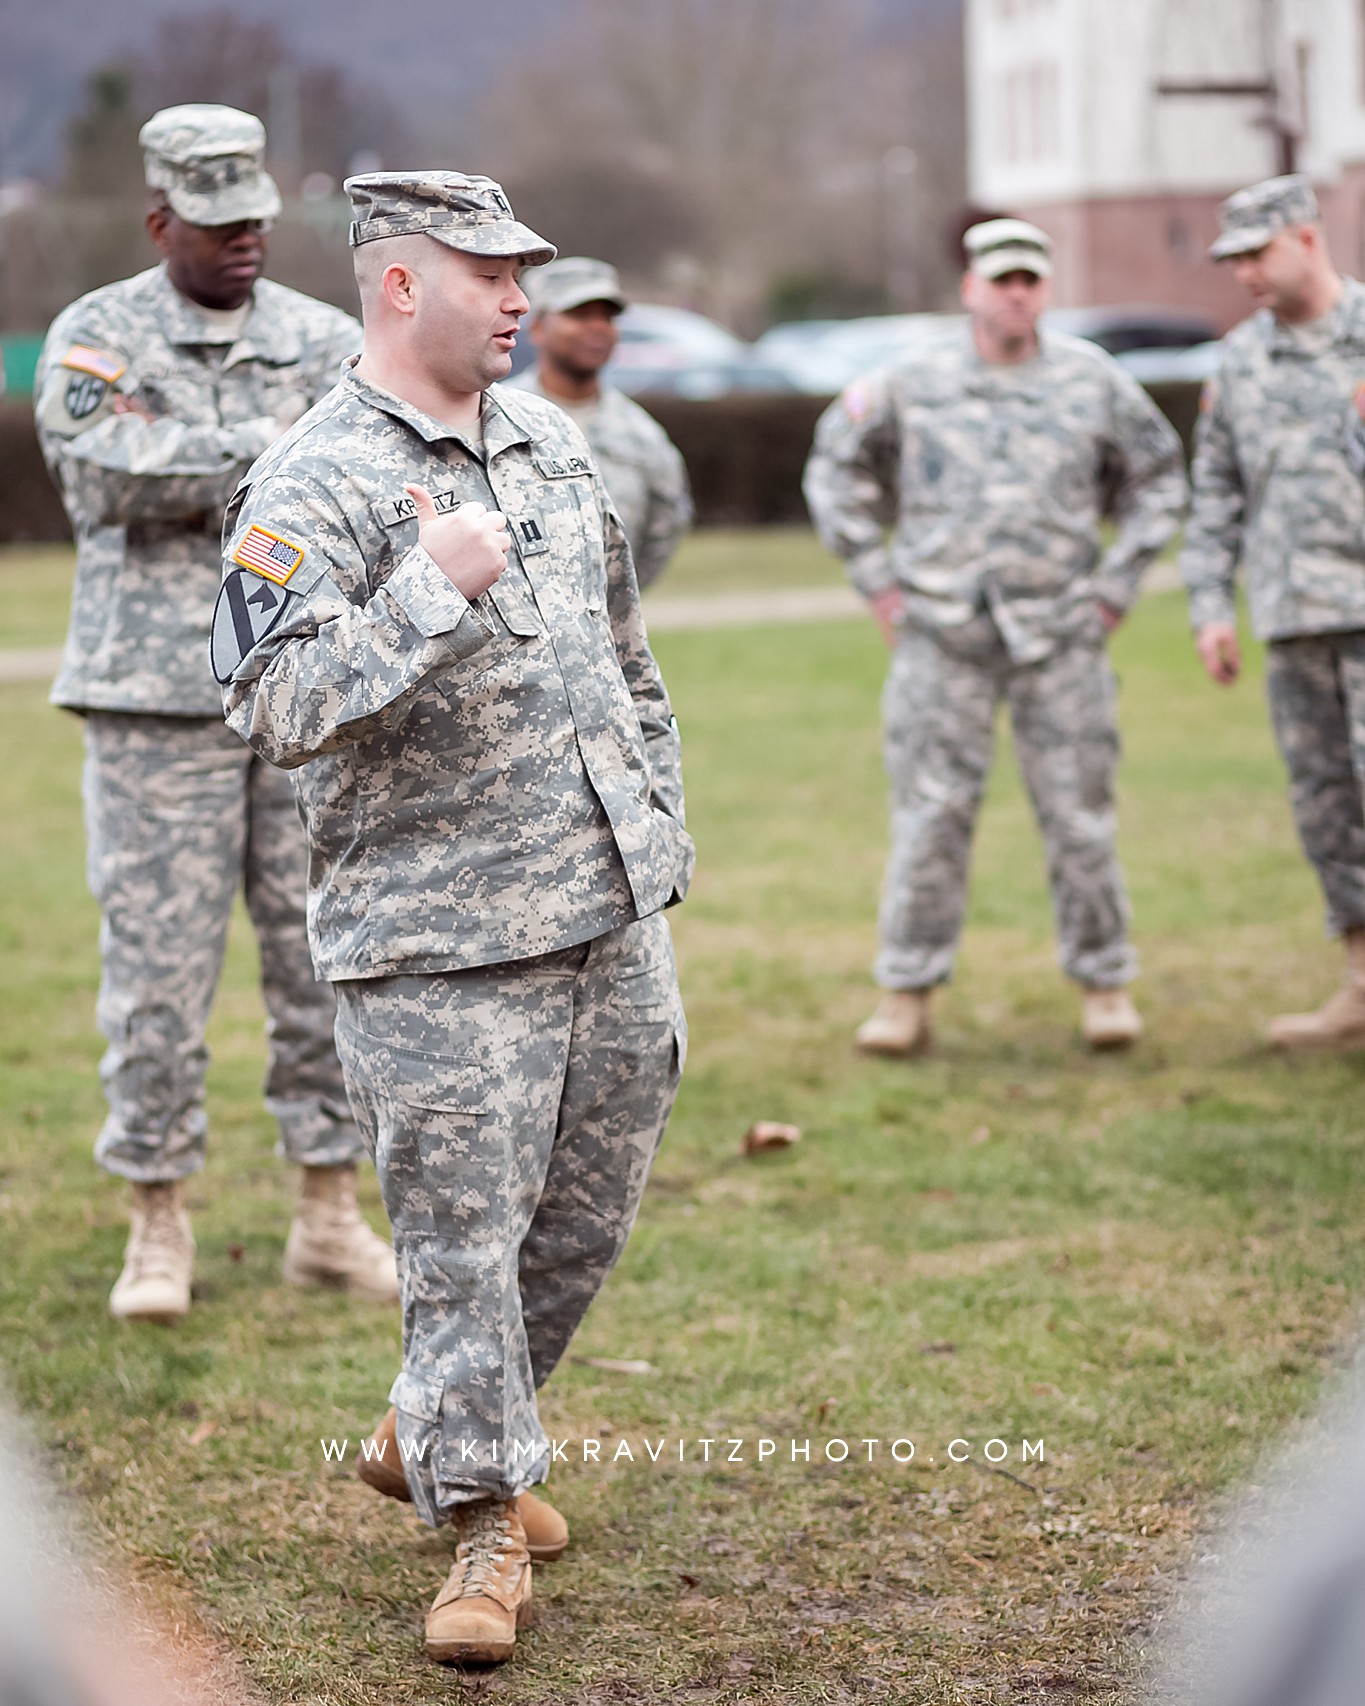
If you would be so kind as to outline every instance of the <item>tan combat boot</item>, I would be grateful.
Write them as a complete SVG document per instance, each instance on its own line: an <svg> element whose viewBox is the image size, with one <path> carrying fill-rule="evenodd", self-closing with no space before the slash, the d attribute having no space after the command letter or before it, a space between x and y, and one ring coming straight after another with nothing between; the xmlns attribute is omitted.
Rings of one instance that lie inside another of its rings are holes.
<svg viewBox="0 0 1365 1706"><path fill-rule="evenodd" d="M400 1294L391 1243L375 1234L360 1214L356 1192L356 1170L353 1164L336 1167L301 1167L300 1195L288 1235L284 1259L284 1278L292 1284L333 1286L374 1302L395 1302Z"/></svg>
<svg viewBox="0 0 1365 1706"><path fill-rule="evenodd" d="M132 1185L131 1228L122 1270L108 1301L111 1313L119 1318L169 1322L183 1318L189 1311L195 1244L184 1200L183 1180L166 1183Z"/></svg>
<svg viewBox="0 0 1365 1706"><path fill-rule="evenodd" d="M396 1434L396 1410L391 1407L361 1452L356 1469L359 1478L384 1496L410 1502L411 1497L403 1470ZM517 1510L522 1522L529 1556L536 1563L553 1562L562 1556L569 1544L568 1524L560 1512L547 1502L528 1491L516 1499Z"/></svg>
<svg viewBox="0 0 1365 1706"><path fill-rule="evenodd" d="M1346 957L1346 975L1343 984L1319 1009L1312 1013L1283 1015L1272 1020L1267 1030L1267 1041L1274 1047L1303 1050L1365 1047L1365 928L1346 932L1343 939Z"/></svg>
<svg viewBox="0 0 1365 1706"><path fill-rule="evenodd" d="M930 1012L932 988L916 990L885 991L874 1013L855 1031L855 1044L861 1051L880 1055L911 1056L925 1051L932 1043Z"/></svg>
<svg viewBox="0 0 1365 1706"><path fill-rule="evenodd" d="M512 1656L517 1630L531 1621L532 1566L526 1545L523 1527L514 1501L490 1499L460 1506L451 1522L458 1537L456 1561L426 1618L425 1650L428 1657L442 1663L498 1663Z"/></svg>
<svg viewBox="0 0 1365 1706"><path fill-rule="evenodd" d="M1084 992L1081 1027L1084 1039L1091 1048L1098 1050L1114 1050L1128 1047L1143 1034L1143 1023L1125 988L1086 988Z"/></svg>

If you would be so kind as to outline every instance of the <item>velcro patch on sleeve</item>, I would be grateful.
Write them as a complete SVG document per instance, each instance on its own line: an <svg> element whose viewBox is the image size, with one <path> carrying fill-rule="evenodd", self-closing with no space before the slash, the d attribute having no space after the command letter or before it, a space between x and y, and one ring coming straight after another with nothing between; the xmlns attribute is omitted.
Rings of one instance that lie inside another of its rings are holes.
<svg viewBox="0 0 1365 1706"><path fill-rule="evenodd" d="M112 385L127 369L128 362L116 353L74 343L61 359L61 366L91 375Z"/></svg>
<svg viewBox="0 0 1365 1706"><path fill-rule="evenodd" d="M295 595L262 584L239 569L230 572L221 587L213 618L210 643L210 658L215 679L221 684L226 684L251 650L275 628Z"/></svg>
<svg viewBox="0 0 1365 1706"><path fill-rule="evenodd" d="M302 562L305 555L305 547L254 523L245 534L232 557L233 561L281 585L286 584Z"/></svg>

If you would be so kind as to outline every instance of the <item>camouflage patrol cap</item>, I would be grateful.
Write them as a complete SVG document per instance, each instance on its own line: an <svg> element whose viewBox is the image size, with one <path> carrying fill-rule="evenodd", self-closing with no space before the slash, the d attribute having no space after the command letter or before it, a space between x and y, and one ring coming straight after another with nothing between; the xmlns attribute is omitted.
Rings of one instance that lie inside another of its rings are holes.
<svg viewBox="0 0 1365 1706"><path fill-rule="evenodd" d="M995 280L1012 271L1027 271L1042 279L1052 275L1051 240L1040 228L1019 219L1000 218L986 221L968 228L962 239L970 271L988 280Z"/></svg>
<svg viewBox="0 0 1365 1706"><path fill-rule="evenodd" d="M175 215L196 226L221 226L245 220L272 220L282 209L278 188L263 166L266 137L264 126L254 115L223 105L194 103L159 110L144 124L139 134L148 186L163 191Z"/></svg>
<svg viewBox="0 0 1365 1706"><path fill-rule="evenodd" d="M1220 234L1208 251L1211 258L1218 260L1252 252L1265 246L1277 232L1288 227L1318 222L1320 210L1309 179L1301 174L1289 174L1268 179L1235 193L1224 200L1219 208Z"/></svg>
<svg viewBox="0 0 1365 1706"><path fill-rule="evenodd" d="M628 307L628 299L622 290L617 270L608 263L587 257L572 256L555 259L527 280L524 287L533 315L564 312L592 302L605 302L619 311Z"/></svg>
<svg viewBox="0 0 1365 1706"><path fill-rule="evenodd" d="M541 265L554 259L557 249L517 220L501 187L490 178L448 171L376 172L346 179L344 187L351 199L353 216L349 238L352 247L377 239L414 234L425 235L462 252L501 258L519 257L529 265Z"/></svg>

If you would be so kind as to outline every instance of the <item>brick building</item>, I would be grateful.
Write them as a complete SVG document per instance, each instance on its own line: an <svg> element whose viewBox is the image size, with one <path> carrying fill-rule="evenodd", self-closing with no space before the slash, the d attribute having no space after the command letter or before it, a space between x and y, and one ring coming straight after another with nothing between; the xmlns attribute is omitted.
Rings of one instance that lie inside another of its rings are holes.
<svg viewBox="0 0 1365 1706"><path fill-rule="evenodd" d="M1217 228L1216 203L1231 190L1292 166L1310 174L1318 190L1335 259L1344 270L1365 277L1365 0L965 0L970 195L975 203L1032 217L1057 239L1057 301L1063 305L1149 302L1203 308L1224 327L1245 315L1247 303L1230 276L1203 255Z"/></svg>

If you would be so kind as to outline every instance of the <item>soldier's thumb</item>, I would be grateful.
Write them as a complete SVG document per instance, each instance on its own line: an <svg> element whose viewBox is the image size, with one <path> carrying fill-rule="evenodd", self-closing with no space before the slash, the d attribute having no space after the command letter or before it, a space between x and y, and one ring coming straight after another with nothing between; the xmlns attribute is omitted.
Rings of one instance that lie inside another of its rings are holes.
<svg viewBox="0 0 1365 1706"><path fill-rule="evenodd" d="M420 529L437 519L437 512L431 496L425 487L415 484L409 484L404 487L405 491L413 500Z"/></svg>

